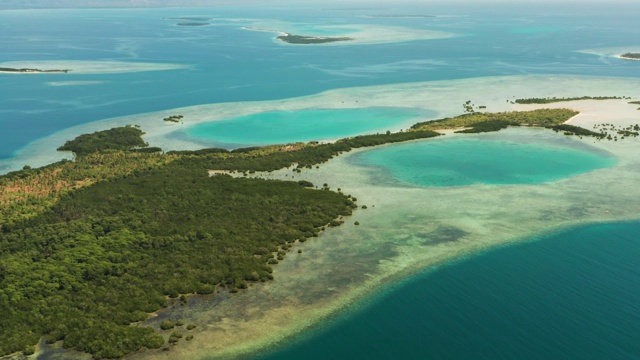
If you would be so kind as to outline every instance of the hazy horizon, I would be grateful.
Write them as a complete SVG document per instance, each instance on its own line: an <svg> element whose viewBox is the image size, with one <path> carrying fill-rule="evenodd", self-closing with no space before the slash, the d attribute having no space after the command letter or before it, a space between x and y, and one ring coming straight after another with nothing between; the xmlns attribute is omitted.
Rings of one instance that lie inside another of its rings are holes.
<svg viewBox="0 0 640 360"><path fill-rule="evenodd" d="M337 6L341 7L373 5L378 6L394 7L411 4L416 5L442 4L459 3L473 4L492 3L503 3L507 5L519 5L524 3L533 4L543 2L550 4L575 3L592 4L603 3L597 0L590 1L578 0L564 0L559 2L552 0L527 0L523 1L501 0L467 0L433 1L407 0L392 3L381 0L354 0L346 1L334 0L297 2L290 0L272 0L267 2L256 0L242 0L238 1L230 0L85 0L4 0L0 5L0 10L19 9L60 8L97 8L138 7L201 7L234 5L243 6L257 5L268 6L290 5L303 6ZM633 4L633 0L617 0L612 3L627 4Z"/></svg>

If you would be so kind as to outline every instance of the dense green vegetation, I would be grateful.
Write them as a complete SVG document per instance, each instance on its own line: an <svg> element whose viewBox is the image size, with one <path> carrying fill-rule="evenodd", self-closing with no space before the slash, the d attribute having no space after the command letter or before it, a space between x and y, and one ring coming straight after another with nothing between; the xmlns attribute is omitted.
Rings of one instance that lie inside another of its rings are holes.
<svg viewBox="0 0 640 360"><path fill-rule="evenodd" d="M307 189L294 182L270 181L254 179L235 179L228 176L208 177L193 158L142 171L109 181L103 181L65 194L48 209L33 217L13 219L4 224L0 233L0 308L5 309L0 320L0 355L28 349L45 333L51 341L64 340L64 346L88 352L98 358L117 357L144 347L153 348L161 346L165 341L150 328L128 325L147 318L148 314L166 306L165 296L176 297L181 294L212 293L221 285L229 289L245 288L248 281L265 281L272 278L268 262L290 247L293 242L317 235L321 227L342 215L349 215L355 206L348 197L333 192Z"/></svg>
<svg viewBox="0 0 640 360"><path fill-rule="evenodd" d="M337 217L348 215L356 208L355 199L334 192L309 189L314 184L206 175L208 169L253 170L274 170L294 164L311 166L353 148L438 136L432 131L378 134L344 139L332 144L300 144L296 146L239 149L232 152L217 149L166 154L128 151L133 147L143 146L140 129L125 127L78 136L63 147L82 155L74 161L63 161L38 169L27 168L0 177L0 308L7 309L0 318L0 355L21 351L29 354L42 335L52 342L62 340L65 347L87 352L98 358L119 357L142 348L156 348L181 339L178 335L161 335L152 328L132 325L167 305L167 297L182 297L186 294L211 294L221 287L232 292L247 288L247 282L272 280L270 264L278 263L295 242L316 236L325 225L336 226L344 222ZM170 323L162 323L162 328L171 328Z"/></svg>
<svg viewBox="0 0 640 360"><path fill-rule="evenodd" d="M163 118L164 121L169 122L179 123L184 117L183 115L173 115Z"/></svg>
<svg viewBox="0 0 640 360"><path fill-rule="evenodd" d="M494 132L506 128L509 126L520 126L519 123L503 120L488 120L469 125L470 128L462 130L456 131L456 133L471 133Z"/></svg>
<svg viewBox="0 0 640 360"><path fill-rule="evenodd" d="M291 44L319 44L353 40L353 38L345 37L323 37L307 36L287 34L287 35L278 36L277 39Z"/></svg>
<svg viewBox="0 0 640 360"><path fill-rule="evenodd" d="M559 102L569 101L590 100L600 100L623 99L627 99L627 97L607 96L595 96L597 97L589 96L583 96L581 97L576 97L558 98L554 97L548 98L530 98L516 99L514 103L523 104L545 104Z"/></svg>
<svg viewBox="0 0 640 360"><path fill-rule="evenodd" d="M496 131L510 125L548 126L561 124L579 113L568 109L537 109L539 110L516 112L484 113L477 112L465 114L455 117L417 123L411 127L411 130L441 130L461 128L472 128L477 127L480 131L469 131L472 132L477 132Z"/></svg>
<svg viewBox="0 0 640 360"><path fill-rule="evenodd" d="M631 52L620 55L622 58L635 59L640 59L640 53L629 53Z"/></svg>
<svg viewBox="0 0 640 360"><path fill-rule="evenodd" d="M108 150L129 150L137 148L146 147L147 145L142 139L143 132L138 128L130 126L114 128L108 130L100 131L89 134L81 135L72 140L68 141L62 146L57 149L61 151L71 151L80 156L92 153L100 152Z"/></svg>
<svg viewBox="0 0 640 360"><path fill-rule="evenodd" d="M605 133L595 132L584 128L572 125L564 124L559 125L547 126L547 128L551 129L557 132L562 131L566 135L590 136L601 138L608 136Z"/></svg>
<svg viewBox="0 0 640 360"><path fill-rule="evenodd" d="M155 153L113 152L107 153L95 153L80 157L73 161L64 160L41 168L28 168L0 176L0 232L4 226L20 219L30 218L38 215L50 207L65 193L102 181L112 181L135 172L144 171L158 166L162 166L176 159L175 155L162 155Z"/></svg>
<svg viewBox="0 0 640 360"><path fill-rule="evenodd" d="M433 137L441 135L433 131L425 130L383 134L365 135L342 139L330 144L295 144L292 148L279 146L272 146L260 148L252 148L248 151L238 149L232 152L219 151L219 149L203 150L192 152L185 151L175 152L169 152L169 154L179 154L183 157L178 162L196 162L193 166L198 166L203 170L213 169L235 171L272 171L291 166L296 162L298 168L310 167L327 161L340 153L347 152L354 148L364 147Z"/></svg>

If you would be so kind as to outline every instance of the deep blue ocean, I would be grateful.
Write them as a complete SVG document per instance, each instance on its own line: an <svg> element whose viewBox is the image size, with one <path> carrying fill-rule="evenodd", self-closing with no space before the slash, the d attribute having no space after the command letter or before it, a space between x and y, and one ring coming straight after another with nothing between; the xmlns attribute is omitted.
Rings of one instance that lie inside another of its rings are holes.
<svg viewBox="0 0 640 360"><path fill-rule="evenodd" d="M640 67L634 62L576 52L592 48L640 46L639 3L619 5L604 3L514 5L501 3L489 5L453 5L433 4L404 8L399 5L312 7L218 7L204 8L0 11L0 61L64 60L115 61L185 64L187 69L116 74L78 74L0 75L0 174L9 171L4 163L30 142L75 125L120 116L211 103L280 99L308 95L331 89L358 86L503 75L540 74L567 74L640 78ZM640 222L576 227L526 243L492 251L420 274L359 303L351 310L264 356L269 359L640 359ZM274 34L241 30L250 21L229 19L275 19L289 22L338 25L351 23L389 25L453 32L463 36L447 39L353 46L280 46L272 41ZM186 16L210 17L209 26L178 26L179 21L165 19ZM371 18L377 14L444 15L436 18ZM55 87L52 82L93 82Z"/></svg>

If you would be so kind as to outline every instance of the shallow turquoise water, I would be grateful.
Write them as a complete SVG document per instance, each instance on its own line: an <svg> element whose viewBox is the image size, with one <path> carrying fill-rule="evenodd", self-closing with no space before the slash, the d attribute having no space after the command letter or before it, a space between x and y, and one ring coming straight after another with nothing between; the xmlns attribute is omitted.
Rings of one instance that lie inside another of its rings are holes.
<svg viewBox="0 0 640 360"><path fill-rule="evenodd" d="M524 143L494 138L485 135L481 136L446 138L388 146L364 152L353 156L350 161L354 164L369 167L374 175L376 182L387 183L399 183L423 186L458 186L476 184L535 184L554 181L616 164L615 158L604 153L539 142Z"/></svg>
<svg viewBox="0 0 640 360"><path fill-rule="evenodd" d="M640 275L640 222L585 226L555 234L536 241L499 249L445 266L423 274L391 288L375 298L336 320L323 324L323 330L315 330L268 355L254 356L261 359L583 359L640 359Z"/></svg>
<svg viewBox="0 0 640 360"><path fill-rule="evenodd" d="M282 111L266 112L198 125L186 130L187 136L201 140L207 140L217 144L259 145L285 143L300 141L323 140L340 138L365 133L383 132L387 130L402 127L407 128L417 121L418 116L430 116L434 113L408 108L362 108L358 109L312 109L296 111Z"/></svg>

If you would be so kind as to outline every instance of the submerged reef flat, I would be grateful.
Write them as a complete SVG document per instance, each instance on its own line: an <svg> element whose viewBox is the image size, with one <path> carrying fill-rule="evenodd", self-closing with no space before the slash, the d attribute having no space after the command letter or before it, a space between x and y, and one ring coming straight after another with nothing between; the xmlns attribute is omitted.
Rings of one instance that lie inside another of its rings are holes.
<svg viewBox="0 0 640 360"><path fill-rule="evenodd" d="M106 81L56 81L54 82L47 82L46 84L50 86L78 86L93 85L97 85L106 83Z"/></svg>
<svg viewBox="0 0 640 360"><path fill-rule="evenodd" d="M181 23L177 23L176 25L181 26L206 26L210 25L210 23L200 22L185 22Z"/></svg>
<svg viewBox="0 0 640 360"><path fill-rule="evenodd" d="M188 66L176 64L134 62L112 61L92 61L70 60L28 60L24 61L13 61L0 63L0 73L15 73L19 74L28 73L40 74L47 73L64 73L71 72L74 74L104 74L168 70L172 70L185 68ZM16 71L5 71L1 69L13 69Z"/></svg>
<svg viewBox="0 0 640 360"><path fill-rule="evenodd" d="M438 16L433 15L367 15L364 17L371 18L434 18Z"/></svg>
<svg viewBox="0 0 640 360"><path fill-rule="evenodd" d="M190 17L186 16L188 17L175 17L163 18L163 20L178 20L182 21L199 22L206 22L212 20L213 20L213 18L207 17Z"/></svg>

